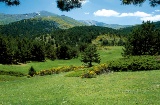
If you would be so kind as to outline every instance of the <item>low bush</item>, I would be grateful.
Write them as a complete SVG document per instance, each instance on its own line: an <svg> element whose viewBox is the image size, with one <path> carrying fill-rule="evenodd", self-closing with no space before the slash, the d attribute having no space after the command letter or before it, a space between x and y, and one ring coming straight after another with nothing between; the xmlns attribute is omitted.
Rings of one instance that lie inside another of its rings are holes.
<svg viewBox="0 0 160 105"><path fill-rule="evenodd" d="M35 74L36 76L36 71L31 65L31 68L29 69L28 76L29 74L32 78Z"/></svg>
<svg viewBox="0 0 160 105"><path fill-rule="evenodd" d="M84 68L84 66L65 66L63 67L54 68L47 70L41 70L41 71L37 73L37 75L44 76L45 75L58 74L62 72L66 72L79 70Z"/></svg>
<svg viewBox="0 0 160 105"><path fill-rule="evenodd" d="M158 60L157 60L155 56L130 56L132 57L124 58L114 61L111 61L108 66L108 69L114 71L135 71L150 70L156 70L160 69L160 64Z"/></svg>
<svg viewBox="0 0 160 105"><path fill-rule="evenodd" d="M95 78L97 74L98 75L105 73L109 73L110 71L108 68L107 64L101 64L97 66L95 66L92 68L90 68L92 69L88 71L90 72L85 73L80 77L84 78Z"/></svg>
<svg viewBox="0 0 160 105"><path fill-rule="evenodd" d="M89 71L91 72L86 73L81 76L83 78L95 78L96 77L96 73L93 71Z"/></svg>
<svg viewBox="0 0 160 105"><path fill-rule="evenodd" d="M81 70L76 70L66 74L65 76L68 77L81 77L83 74L88 73L89 70L87 69L79 69Z"/></svg>
<svg viewBox="0 0 160 105"><path fill-rule="evenodd" d="M11 76L22 77L26 75L20 72L8 71L6 71L0 70L0 75L9 75Z"/></svg>

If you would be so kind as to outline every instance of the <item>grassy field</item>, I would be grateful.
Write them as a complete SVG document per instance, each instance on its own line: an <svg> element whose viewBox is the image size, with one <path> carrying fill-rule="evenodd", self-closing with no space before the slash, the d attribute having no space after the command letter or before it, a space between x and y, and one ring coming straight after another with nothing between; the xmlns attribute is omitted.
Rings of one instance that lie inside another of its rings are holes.
<svg viewBox="0 0 160 105"><path fill-rule="evenodd" d="M50 104L57 105L64 105L62 104L69 105L136 105L134 104L143 105L159 105L160 101L159 99L160 95L160 71L146 71L148 72L142 71L144 72L121 72L106 74L101 75L96 78L89 79L85 79L74 77L67 77L63 76L67 73L57 74L59 75L43 76L39 76L32 78L21 77L14 81L12 76L12 81L4 82L0 82L0 104L5 105L11 105L9 104L16 105L46 105Z"/></svg>
<svg viewBox="0 0 160 105"><path fill-rule="evenodd" d="M22 77L16 77L12 76L0 75L0 105L137 105L159 105L160 101L159 99L160 95L160 70L155 70L151 71L131 72L115 72L98 76L96 78L88 79L77 77L68 77L65 75L70 75L71 72L52 75L46 76L36 76L32 78ZM73 59L71 60L60 60L43 62L37 63L39 62L32 62L27 64L19 65L0 65L0 70L11 71L18 71L27 74L29 69L31 65L38 71L55 67L74 65L75 66L81 66L82 64L79 59ZM109 50L99 50L101 57L101 64L111 60L121 58L121 47L110 47Z"/></svg>
<svg viewBox="0 0 160 105"><path fill-rule="evenodd" d="M76 58L78 59L64 60L56 60L54 61L48 60L45 62L33 62L25 64L19 65L4 65L0 64L0 70L9 71L14 71L21 72L25 74L27 74L30 67L33 66L37 72L38 71L48 69L55 67L70 66L70 65L77 66L81 66L83 64L80 60L80 58ZM106 62L114 59L121 58L122 47L116 46L114 47L108 47L108 50L103 49L98 51L100 54L101 59L101 63L106 63Z"/></svg>

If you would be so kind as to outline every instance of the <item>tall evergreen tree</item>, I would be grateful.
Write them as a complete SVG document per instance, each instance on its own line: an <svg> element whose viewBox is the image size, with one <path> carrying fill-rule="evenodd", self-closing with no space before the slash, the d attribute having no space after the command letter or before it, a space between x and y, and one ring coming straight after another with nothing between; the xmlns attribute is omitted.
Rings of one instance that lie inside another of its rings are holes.
<svg viewBox="0 0 160 105"><path fill-rule="evenodd" d="M87 67L92 67L93 65L92 64L93 62L98 63L100 63L100 56L97 52L96 46L94 45L89 45L84 51L82 54L81 58L81 62L83 62L89 66Z"/></svg>
<svg viewBox="0 0 160 105"><path fill-rule="evenodd" d="M158 43L159 45L158 39L160 36L157 34L159 34L159 30L155 29L155 28L154 24L149 21L145 22L143 22L143 24L139 27L134 29L131 34L128 38L128 40L125 46L123 47L125 47L124 52L123 54L126 55L153 55L159 52L160 49L159 48Z"/></svg>

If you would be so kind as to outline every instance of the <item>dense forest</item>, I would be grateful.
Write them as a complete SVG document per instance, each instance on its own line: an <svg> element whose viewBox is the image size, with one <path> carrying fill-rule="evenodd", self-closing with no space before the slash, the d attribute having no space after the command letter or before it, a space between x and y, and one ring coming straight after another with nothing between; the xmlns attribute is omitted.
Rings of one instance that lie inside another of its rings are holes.
<svg viewBox="0 0 160 105"><path fill-rule="evenodd" d="M0 34L3 35L9 36L10 35L14 37L18 36L20 37L24 37L35 38L33 37L38 36L43 35L55 30L59 29L57 23L52 21L47 21L43 20L43 21L39 19L26 19L24 20L20 20L22 21L15 22L5 25L1 25L0 28Z"/></svg>
<svg viewBox="0 0 160 105"><path fill-rule="evenodd" d="M110 28L97 26L79 26L67 29L60 29L56 22L50 21L44 19L43 21L38 19L26 19L18 22L12 23L5 25L0 26L0 63L7 64L12 64L25 63L28 61L44 61L47 59L55 60L53 59L70 59L78 57L80 53L84 51L87 46L92 43L98 46L124 46L124 51L123 56L131 55L152 55L159 54L160 48L159 50L160 43L159 37L160 29L159 31L160 22L153 23L149 22L145 22L141 25L120 29L118 30Z"/></svg>

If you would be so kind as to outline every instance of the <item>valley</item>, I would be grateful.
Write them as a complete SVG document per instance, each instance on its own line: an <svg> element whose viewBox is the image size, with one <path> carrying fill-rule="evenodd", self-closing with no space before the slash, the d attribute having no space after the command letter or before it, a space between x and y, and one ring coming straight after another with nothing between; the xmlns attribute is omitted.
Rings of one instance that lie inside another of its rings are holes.
<svg viewBox="0 0 160 105"><path fill-rule="evenodd" d="M159 99L160 89L160 31L160 22L154 22L148 21L141 24L132 26L128 25L108 24L91 20L76 20L70 17L63 15L60 16L56 14L45 11L41 11L39 12L20 14L0 14L0 94L0 104L5 105L16 104L37 105L51 104L60 105L64 104L69 105L107 105L105 104L111 105L115 104L120 105L133 105L137 104L142 105L157 105L160 103Z"/></svg>

